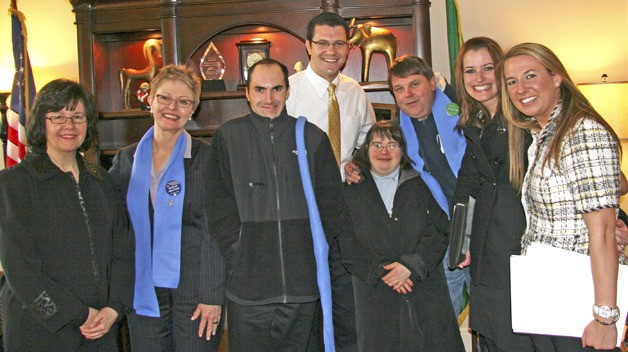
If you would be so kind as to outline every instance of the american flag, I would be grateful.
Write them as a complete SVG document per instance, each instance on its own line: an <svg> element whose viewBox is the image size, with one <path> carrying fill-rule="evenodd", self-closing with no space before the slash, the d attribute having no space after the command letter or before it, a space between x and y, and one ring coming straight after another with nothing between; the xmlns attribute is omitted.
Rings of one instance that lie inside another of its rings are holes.
<svg viewBox="0 0 628 352"><path fill-rule="evenodd" d="M17 10L16 0L12 0L10 11L12 22L12 35L15 70L10 106L7 112L7 119L8 123L7 136L6 167L9 167L20 162L24 158L26 151L25 143L26 139L25 131L26 117L29 111L35 95L35 87L30 63L27 50L27 34L25 24L25 18L23 14Z"/></svg>

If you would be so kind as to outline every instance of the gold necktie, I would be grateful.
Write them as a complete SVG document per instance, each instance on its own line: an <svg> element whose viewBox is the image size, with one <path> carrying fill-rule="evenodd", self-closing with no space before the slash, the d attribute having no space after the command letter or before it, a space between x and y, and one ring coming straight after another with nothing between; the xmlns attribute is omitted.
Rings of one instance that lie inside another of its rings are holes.
<svg viewBox="0 0 628 352"><path fill-rule="evenodd" d="M341 135L340 116L339 105L335 93L336 84L330 83L327 89L328 93L328 134L334 154L338 164L340 165L341 157L340 159L341 143L340 145Z"/></svg>

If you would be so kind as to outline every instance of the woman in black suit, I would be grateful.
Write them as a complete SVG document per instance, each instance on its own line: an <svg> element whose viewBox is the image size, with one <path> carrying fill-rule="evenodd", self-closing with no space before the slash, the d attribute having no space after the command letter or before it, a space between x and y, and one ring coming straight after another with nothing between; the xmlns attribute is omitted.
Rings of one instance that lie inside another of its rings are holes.
<svg viewBox="0 0 628 352"><path fill-rule="evenodd" d="M120 181L120 187L127 193L127 202L136 237L136 277L134 311L128 318L133 351L186 351L216 351L221 329L221 312L223 303L224 261L217 246L208 234L207 207L207 173L209 146L206 142L193 138L184 129L200 101L200 80L191 70L183 66L167 65L152 80L149 101L155 124L138 143L120 150L114 159L110 173Z"/></svg>

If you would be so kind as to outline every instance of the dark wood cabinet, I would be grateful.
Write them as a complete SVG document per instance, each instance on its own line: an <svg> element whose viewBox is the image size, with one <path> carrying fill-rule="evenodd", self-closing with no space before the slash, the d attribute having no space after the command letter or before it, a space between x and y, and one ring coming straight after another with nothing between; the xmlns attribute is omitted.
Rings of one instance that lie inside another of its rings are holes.
<svg viewBox="0 0 628 352"><path fill-rule="evenodd" d="M261 0L255 1L233 0L95 0L89 1L71 0L76 17L79 58L79 79L96 95L101 117L99 124L99 153L109 158L119 148L137 141L152 124L150 113L139 109L139 102L132 96L132 109L125 109L119 74L121 68L143 68L146 64L142 48L145 41L152 38L162 40L162 51L157 64L182 63L198 68L200 59L211 41L219 49L226 64L224 79L226 91L202 92L200 107L187 127L194 136L210 138L214 130L224 121L247 112L248 107L243 91L236 90L240 79L238 50L235 44L243 40L262 38L271 42L270 56L284 63L290 70L298 60L306 66L309 60L304 45L307 23L314 16L323 11L336 12L349 21L354 17L357 23L369 23L390 29L397 39L397 55L414 54L431 61L429 14L430 1L422 0ZM382 81L386 80L386 61L382 55L374 55L371 65L370 82L363 84L373 103L393 103L392 97ZM355 47L350 53L343 72L359 81L362 62L360 50Z"/></svg>

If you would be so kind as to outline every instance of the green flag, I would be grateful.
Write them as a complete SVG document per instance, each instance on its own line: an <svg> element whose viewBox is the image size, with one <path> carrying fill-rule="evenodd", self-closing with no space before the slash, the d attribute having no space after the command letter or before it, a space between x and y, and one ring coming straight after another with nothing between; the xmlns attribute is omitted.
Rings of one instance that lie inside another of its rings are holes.
<svg viewBox="0 0 628 352"><path fill-rule="evenodd" d="M454 74L454 67L456 58L459 52L460 47L463 42L461 26L459 16L459 8L457 0L446 0L447 31L450 68L451 76L451 83L455 85Z"/></svg>

